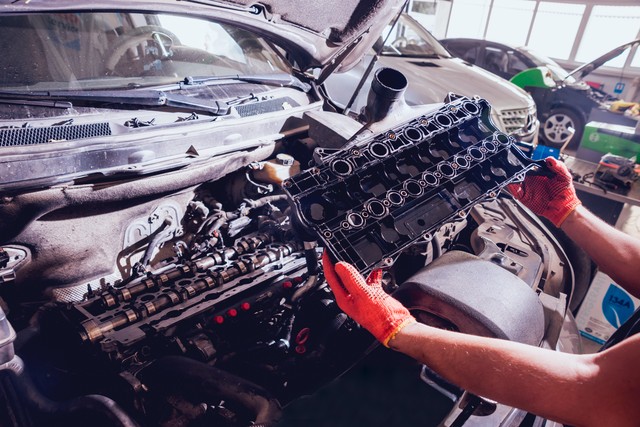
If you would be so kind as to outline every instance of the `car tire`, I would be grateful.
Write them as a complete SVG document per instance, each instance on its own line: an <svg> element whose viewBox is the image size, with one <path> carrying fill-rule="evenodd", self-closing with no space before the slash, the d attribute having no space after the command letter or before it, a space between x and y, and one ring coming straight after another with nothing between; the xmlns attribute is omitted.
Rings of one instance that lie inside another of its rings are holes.
<svg viewBox="0 0 640 427"><path fill-rule="evenodd" d="M566 143L566 148L576 148L581 139L584 128L585 122L582 116L573 110L566 108L557 108L552 110L544 122L541 127L541 138L544 144L551 147L559 149L563 147ZM572 136L568 127L572 127L575 131Z"/></svg>

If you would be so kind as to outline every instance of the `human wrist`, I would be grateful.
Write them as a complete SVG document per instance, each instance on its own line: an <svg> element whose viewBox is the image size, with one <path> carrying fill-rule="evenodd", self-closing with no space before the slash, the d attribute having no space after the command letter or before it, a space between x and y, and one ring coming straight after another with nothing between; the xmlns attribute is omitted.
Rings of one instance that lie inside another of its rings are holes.
<svg viewBox="0 0 640 427"><path fill-rule="evenodd" d="M390 343L392 341L406 328L412 325L417 323L416 319L411 315L407 311L407 316L403 318L399 319L391 323L391 330L384 335L378 338L382 344L386 347L391 348Z"/></svg>
<svg viewBox="0 0 640 427"><path fill-rule="evenodd" d="M558 227L559 228L566 232L572 228L581 221L584 216L586 209L582 204L579 204L567 214L566 218L562 222Z"/></svg>
<svg viewBox="0 0 640 427"><path fill-rule="evenodd" d="M400 352L405 352L406 350L413 341L413 337L417 335L422 328L426 327L426 325L419 323L413 318L412 319L413 321L408 322L400 327L392 337L388 340L387 347Z"/></svg>
<svg viewBox="0 0 640 427"><path fill-rule="evenodd" d="M561 228L563 224L569 216L575 212L576 208L582 205L581 201L577 197L574 191L568 191L561 199L555 202L551 202L548 211L545 216L554 223L555 227Z"/></svg>

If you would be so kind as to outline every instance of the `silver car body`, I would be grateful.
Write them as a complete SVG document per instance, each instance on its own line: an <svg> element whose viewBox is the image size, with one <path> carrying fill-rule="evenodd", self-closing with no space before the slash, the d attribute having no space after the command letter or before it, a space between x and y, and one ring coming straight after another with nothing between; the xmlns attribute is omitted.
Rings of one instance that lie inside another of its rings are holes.
<svg viewBox="0 0 640 427"><path fill-rule="evenodd" d="M428 31L409 15L402 14L377 61L376 67L388 67L397 69L407 76L409 84L406 96L408 105L417 105L442 102L449 92L454 92L468 97L479 96L488 100L493 107L492 118L498 127L522 140L529 142L537 141L537 135L539 124L536 118L536 108L533 99L524 90L497 76L465 61L451 56ZM345 105L349 102L352 92L374 56L371 52L357 65L347 73L334 73L326 82L328 93L335 100ZM351 109L359 112L366 102L366 92L362 90ZM414 53L408 53L412 45L421 47ZM400 42L405 48L394 49ZM389 25L382 36L389 34Z"/></svg>

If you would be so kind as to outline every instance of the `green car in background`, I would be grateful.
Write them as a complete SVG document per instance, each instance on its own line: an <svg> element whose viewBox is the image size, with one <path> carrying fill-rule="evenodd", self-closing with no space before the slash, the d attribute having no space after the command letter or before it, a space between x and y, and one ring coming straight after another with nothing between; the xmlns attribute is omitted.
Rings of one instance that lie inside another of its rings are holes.
<svg viewBox="0 0 640 427"><path fill-rule="evenodd" d="M514 47L499 43L476 39L453 38L440 40L442 44L453 54L504 78L529 92L536 102L538 117L541 123L540 130L540 142L544 144L558 149L564 147L576 148L580 141L591 110L603 106L617 99L600 90L592 87L582 80L593 71L625 51L640 43L640 39L624 44L591 62L581 66L569 73L554 61L525 47Z"/></svg>

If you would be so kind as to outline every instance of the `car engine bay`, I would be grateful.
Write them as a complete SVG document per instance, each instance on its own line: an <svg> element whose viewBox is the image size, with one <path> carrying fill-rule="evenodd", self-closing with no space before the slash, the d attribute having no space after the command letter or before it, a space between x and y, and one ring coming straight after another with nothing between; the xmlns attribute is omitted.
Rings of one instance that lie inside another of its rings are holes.
<svg viewBox="0 0 640 427"><path fill-rule="evenodd" d="M573 283L571 266L557 241L534 216L502 189L536 167L514 146L514 139L498 131L489 118L490 107L486 101L451 95L445 104L410 108L401 100L406 81L391 69L382 69L377 75L366 111L356 118L342 115L314 101L303 106L295 89L280 89L276 99L287 99L287 111L273 110L266 122L248 113L243 135L221 121L187 136L172 125L152 136L187 153L180 167L153 167L143 141L124 156L132 164L128 173L97 174L57 169L53 183L36 188L46 174L27 158L16 158L19 177L2 189L0 240L0 291L5 318L0 319L1 392L7 404L0 412L10 425L90 425L151 426L274 426L287 404L341 375L376 346L373 337L340 311L323 277L319 256L326 247L336 259L349 260L365 274L378 267L385 268L385 286L427 324L554 348ZM223 141L210 154L193 140ZM459 267L463 262L472 276L464 279Z"/></svg>

